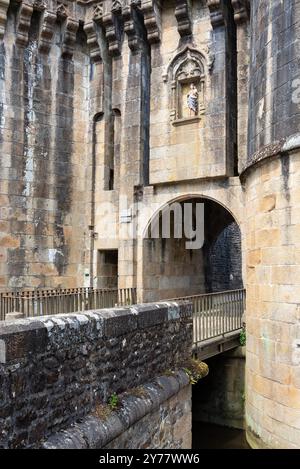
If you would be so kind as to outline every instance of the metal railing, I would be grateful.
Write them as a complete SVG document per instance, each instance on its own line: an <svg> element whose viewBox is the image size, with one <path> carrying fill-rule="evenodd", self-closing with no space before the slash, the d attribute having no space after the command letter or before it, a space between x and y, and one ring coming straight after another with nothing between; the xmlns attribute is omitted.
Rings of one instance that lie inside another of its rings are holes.
<svg viewBox="0 0 300 469"><path fill-rule="evenodd" d="M187 297L175 298L178 300L183 299L192 301L193 305L193 346L196 347L200 343L206 340L221 336L223 336L228 333L241 330L243 326L242 319L245 309L245 305L246 291L243 289L215 293L204 294Z"/></svg>
<svg viewBox="0 0 300 469"><path fill-rule="evenodd" d="M131 305L136 303L136 288L114 289L72 288L74 289L59 289L35 290L16 292L0 292L0 320L5 320L6 316L11 313L19 313L24 317L31 317L67 313L80 312L92 309L111 308L110 307Z"/></svg>
<svg viewBox="0 0 300 469"><path fill-rule="evenodd" d="M19 313L24 317L29 317L78 312L94 309L108 308L136 304L136 288L114 289L72 288L74 289L55 289L15 292L0 292L0 320L4 320L9 313ZM174 300L190 300L193 304L193 343L194 347L206 340L221 336L231 332L238 331L243 327L242 318L245 308L245 289L203 294L178 298Z"/></svg>

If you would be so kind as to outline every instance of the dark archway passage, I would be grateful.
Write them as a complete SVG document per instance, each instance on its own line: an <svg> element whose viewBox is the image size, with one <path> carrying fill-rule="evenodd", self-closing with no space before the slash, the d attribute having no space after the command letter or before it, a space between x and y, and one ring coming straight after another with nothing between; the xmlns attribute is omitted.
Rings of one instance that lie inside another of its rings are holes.
<svg viewBox="0 0 300 469"><path fill-rule="evenodd" d="M243 288L242 275L241 235L240 229L233 217L223 206L211 200L205 200L205 242L203 248L204 252L205 270L205 283L206 293L237 289Z"/></svg>
<svg viewBox="0 0 300 469"><path fill-rule="evenodd" d="M244 449L248 448L244 431L245 425L245 353L241 346L237 348L214 357L205 360L209 368L209 374L192 387L192 414L193 422L192 426L193 446L194 449L208 448L229 449Z"/></svg>
<svg viewBox="0 0 300 469"><path fill-rule="evenodd" d="M176 207L174 211L174 202L170 202L167 207L170 211L170 237L162 237L162 210L151 221L148 231L143 243L144 259L143 275L144 293L144 301L155 301L159 299L172 298L243 288L242 275L241 235L239 227L231 213L221 204L211 199L200 197L188 198L175 203ZM194 230L198 222L196 204L204 204L204 243L201 249L188 249L186 244L188 239L185 235L185 222L184 215L185 207L192 204L192 225ZM159 237L155 239L151 235L151 229L154 225L159 226ZM183 237L176 237L176 230L181 222ZM183 217L178 216L180 210Z"/></svg>

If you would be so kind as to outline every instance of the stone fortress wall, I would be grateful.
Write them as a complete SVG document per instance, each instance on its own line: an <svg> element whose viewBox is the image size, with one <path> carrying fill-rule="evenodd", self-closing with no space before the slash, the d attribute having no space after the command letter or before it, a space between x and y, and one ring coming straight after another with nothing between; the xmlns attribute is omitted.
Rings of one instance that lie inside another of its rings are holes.
<svg viewBox="0 0 300 469"><path fill-rule="evenodd" d="M300 448L300 369L299 288L300 270L299 165L300 125L299 72L300 3L296 1L282 3L252 1L251 33L250 100L248 154L246 169L242 175L245 189L247 256L247 330L246 419L248 427L248 440L252 446L276 448Z"/></svg>
<svg viewBox="0 0 300 469"><path fill-rule="evenodd" d="M73 286L79 276L83 277L86 250L89 245L87 230L90 218L88 209L89 195L86 189L86 176L89 166L86 149L89 125L88 89L89 85L88 66L89 60L85 40L74 13L64 11L62 4L59 10L53 3L35 2L4 2L1 6L2 11L1 48L1 196L1 288L53 287L62 285L62 277L66 286Z"/></svg>
<svg viewBox="0 0 300 469"><path fill-rule="evenodd" d="M23 2L2 2L0 20L2 41L0 51L1 118L0 123L1 167L0 288L72 286L101 286L138 287L139 298L168 297L174 293L166 279L171 274L182 295L207 288L207 257L198 252L191 262L182 264L175 255L183 248L172 243L149 249L143 238L146 228L158 209L172 202L199 198L212 208L211 200L225 209L227 217L217 210L224 227L211 225L218 233L228 228L228 213L240 231L240 253L242 276L231 283L243 282L247 289L247 416L249 441L253 446L300 447L298 340L299 336L299 255L298 181L299 177L299 2L230 0L166 0L65 2L28 0ZM197 116L189 115L186 105L188 86L196 84L199 94ZM137 224L139 236L133 240L128 228ZM209 274L223 263L219 257ZM149 208L148 217L142 217L142 208ZM216 289L227 283L220 278ZM238 245L236 238L227 251ZM233 257L226 265L236 265ZM176 261L163 263L162 258Z"/></svg>
<svg viewBox="0 0 300 469"><path fill-rule="evenodd" d="M141 227L144 222L134 210L143 202L151 207L155 204L161 205L181 192L207 196L222 202L238 219L243 196L239 184L229 180L238 174L237 138L245 140L246 125L241 125L237 136L238 108L240 117L246 113L245 89L247 38L247 8L236 1L227 8L223 2L157 0L85 2L33 1L21 2L2 2L1 45L1 143L2 148L1 193L0 288L75 287L83 285L111 286L111 282L104 278L108 270L114 271L115 267L101 261L107 249L118 253L118 287L136 286L140 266L138 244L128 233L128 226L134 221ZM193 81L199 92L199 111L196 117L189 116L186 104L187 90ZM207 177L214 181L207 192ZM230 183L224 187L224 178ZM236 43L240 52L235 53Z"/></svg>

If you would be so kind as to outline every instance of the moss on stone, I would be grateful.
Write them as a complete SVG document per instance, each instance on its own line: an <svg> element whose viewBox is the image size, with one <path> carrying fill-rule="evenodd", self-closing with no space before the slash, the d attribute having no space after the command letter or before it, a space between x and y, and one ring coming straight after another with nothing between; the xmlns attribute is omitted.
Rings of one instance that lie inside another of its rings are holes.
<svg viewBox="0 0 300 469"><path fill-rule="evenodd" d="M190 378L190 382L191 384L195 384L201 379L208 375L209 371L208 365L205 363L197 359L193 358L191 358L186 364L184 368L184 370L189 377Z"/></svg>
<svg viewBox="0 0 300 469"><path fill-rule="evenodd" d="M91 414L93 415L101 420L107 421L106 420L108 419L112 412L111 407L110 409L109 405L101 404L100 403L96 405L95 408L94 412Z"/></svg>

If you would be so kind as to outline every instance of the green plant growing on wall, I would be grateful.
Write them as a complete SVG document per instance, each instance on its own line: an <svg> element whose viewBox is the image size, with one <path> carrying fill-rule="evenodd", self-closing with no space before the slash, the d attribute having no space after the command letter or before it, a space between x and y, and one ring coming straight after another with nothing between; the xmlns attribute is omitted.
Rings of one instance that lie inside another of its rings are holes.
<svg viewBox="0 0 300 469"><path fill-rule="evenodd" d="M190 380L190 384L194 385L195 384L201 379L208 375L209 369L206 363L202 362L198 359L192 358L184 369Z"/></svg>
<svg viewBox="0 0 300 469"><path fill-rule="evenodd" d="M132 302L130 298L128 297L127 296L125 303L125 305L129 306L132 305Z"/></svg>
<svg viewBox="0 0 300 469"><path fill-rule="evenodd" d="M117 409L119 407L120 403L119 397L118 397L116 393L114 393L109 397L108 401L108 405L109 407L112 411Z"/></svg>
<svg viewBox="0 0 300 469"><path fill-rule="evenodd" d="M241 346L245 346L246 344L246 330L244 326L240 334L239 341Z"/></svg>

